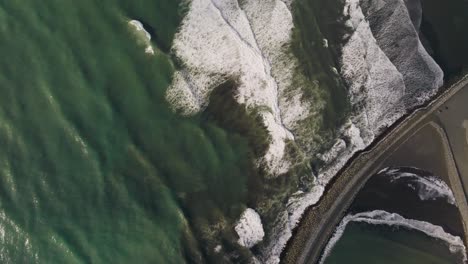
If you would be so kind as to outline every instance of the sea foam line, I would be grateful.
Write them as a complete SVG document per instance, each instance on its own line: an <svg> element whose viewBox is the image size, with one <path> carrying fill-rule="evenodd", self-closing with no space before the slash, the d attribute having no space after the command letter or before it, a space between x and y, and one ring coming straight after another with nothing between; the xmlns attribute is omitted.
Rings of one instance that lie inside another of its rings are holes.
<svg viewBox="0 0 468 264"><path fill-rule="evenodd" d="M449 246L449 250L453 253L459 253L463 255L463 263L467 262L466 248L461 238L453 235L447 232L441 227L428 222L410 219L407 219L400 215L395 213L391 213L381 210L375 210L373 211L354 214L350 214L345 217L337 228L334 234L325 248L323 255L319 263L322 264L330 254L336 244L343 235L347 226L351 222L361 222L374 225L382 225L403 227L419 231L433 238L441 240Z"/></svg>
<svg viewBox="0 0 468 264"><path fill-rule="evenodd" d="M146 30L141 22L137 20L131 20L127 23L132 26L136 31L143 32L144 35L146 39L147 44L145 49L145 53L152 55L154 55L154 50L150 43L151 39L151 36L149 32L147 31Z"/></svg>
<svg viewBox="0 0 468 264"><path fill-rule="evenodd" d="M182 77L180 71L175 73L173 82L167 91L166 97L174 109L180 110L184 115L191 115L202 110L208 103L209 95L213 89L231 77L239 80L235 98L240 103L246 105L247 109L258 109L265 125L271 137L270 145L265 156L258 161L268 169L271 175L276 176L286 173L292 165L285 158L286 142L294 140L294 136L283 123L279 103L279 88L284 86L282 80L277 80L272 72L277 68L275 56L282 50L268 50L264 47L282 47L285 41L289 41L293 25L292 18L283 2L277 0L267 3L259 4L254 1L243 1L242 8L236 0L191 0L189 11L185 17L179 30L175 37L172 49L176 57L184 62L183 69L186 74ZM275 28L274 35L264 24ZM262 22L263 15L271 20ZM271 12L269 17L265 12Z"/></svg>
<svg viewBox="0 0 468 264"><path fill-rule="evenodd" d="M293 141L301 136L301 127L297 127L298 122L313 112L310 104L301 101L301 89L296 87L292 95L285 92L291 88L293 74L298 66L297 59L284 48L290 42L293 25L292 15L289 9L293 0L283 0L260 1L248 0L239 2L232 0L191 0L190 9L176 35L172 49L177 58L184 62L183 70L175 72L173 82L166 94L166 98L174 108L186 115L190 115L200 111L207 105L210 91L230 77L238 77L240 83L236 99L250 109L262 109L261 116L272 138L268 151L261 161L269 170L272 175L280 175L288 171L291 166L291 161L285 159L286 141ZM277 263L281 252L306 208L315 204L323 194L326 185L356 152L365 148L373 141L376 135L403 115L407 110L399 103L406 90L402 76L380 48L371 31L357 0L347 0L345 12L352 17L349 22L355 31L347 45L348 55L341 59L349 66L342 69L342 74L352 85L350 93L353 105L365 105L354 112L348 123L343 127L334 149L322 156L330 162L327 167L320 172L315 187L307 192L299 193L289 200L286 210L278 217L274 234L268 234L278 239L269 239L276 242L265 246L266 250L261 253L266 262ZM366 85L366 91L362 93L357 88ZM357 49L363 51L356 54Z"/></svg>
<svg viewBox="0 0 468 264"><path fill-rule="evenodd" d="M434 176L423 177L416 174L415 173L405 172L400 169L393 169L387 168L382 170L379 174L384 173L390 176L390 180L392 183L403 180L407 180L411 181L408 183L418 194L419 198L423 201L431 200L435 200L439 198L443 198L449 203L456 206L454 194L451 189L445 182L438 178Z"/></svg>
<svg viewBox="0 0 468 264"><path fill-rule="evenodd" d="M378 135L406 113L408 109L404 102L413 95L407 92L404 76L410 74L399 71L380 46L372 31L368 20L361 7L361 0L346 0L343 13L350 18L346 23L349 28L354 29L342 50L341 65L341 75L349 87L349 94L351 103L356 109L341 130L341 138L338 138L331 150L319 156L328 164L318 175L315 187L308 192L304 192L290 199L288 206L289 215L282 216L282 222L277 226L275 244L267 246L263 254L267 263L278 263L280 253L292 235L292 230L300 219L306 208L315 205L323 194L323 190L338 172L354 154L370 145ZM420 91L418 102L422 103L429 99L440 85L438 73L434 70L434 88L428 91ZM392 21L391 19L384 22L401 24L406 27L405 21L409 23L408 26L413 27L410 20ZM391 37L390 42L396 41Z"/></svg>

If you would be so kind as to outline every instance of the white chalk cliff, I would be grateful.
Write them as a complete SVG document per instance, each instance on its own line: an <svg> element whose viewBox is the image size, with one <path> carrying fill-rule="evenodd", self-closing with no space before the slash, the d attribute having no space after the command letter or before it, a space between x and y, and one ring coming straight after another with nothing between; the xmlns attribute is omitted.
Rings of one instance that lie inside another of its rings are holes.
<svg viewBox="0 0 468 264"><path fill-rule="evenodd" d="M411 108L426 101L443 83L443 72L427 52L420 41L419 34L419 28L421 21L422 12L421 11L420 0L380 0L376 1L365 0L361 0L361 5L368 20L373 34L381 48L403 76L406 87L406 91L404 100L407 107ZM407 11L409 5L411 12Z"/></svg>
<svg viewBox="0 0 468 264"><path fill-rule="evenodd" d="M321 102L306 102L302 99L303 87L292 80L295 74L300 74L298 59L292 55L289 48L294 24L291 12L292 0L243 0L191 0L187 13L173 43L172 52L182 63L181 68L174 75L173 82L165 96L174 109L185 115L192 115L203 110L208 103L210 92L228 79L235 78L239 83L235 99L246 106L248 110L254 110L260 114L271 137L270 146L265 156L258 160L258 164L264 166L273 177L284 174L291 168L293 161L286 159L287 142L310 137L310 132L301 127L301 121L317 115ZM261 246L262 254L257 259L267 263L278 263L280 254L305 209L318 201L328 183L354 153L365 148L381 133L411 108L426 101L442 85L443 74L440 68L428 54L419 40L420 8L419 0L346 0L343 15L350 17L346 24L352 32L342 49L341 68L339 73L349 89L348 94L352 109L351 113L331 149L325 153L316 153L327 165L319 171L313 187L309 190L298 191L285 206L284 212L276 219L274 232L265 234L270 242ZM240 243L248 247L257 243L260 236L255 232L257 239L245 239L241 237ZM238 230L244 235L250 224ZM309 146L300 145L300 149L309 150ZM308 142L301 140L302 145Z"/></svg>
<svg viewBox="0 0 468 264"><path fill-rule="evenodd" d="M271 144L265 156L257 162L268 169L270 175L275 176L283 174L288 171L291 165L289 160L285 159L286 142L294 140L293 130L301 129L296 124L308 115L316 114L310 109L313 102L301 102L301 87L291 87L293 75L298 67L298 61L289 51L288 44L290 43L293 25L293 19L287 4L278 0L267 0L263 1L247 0L240 3L236 0L192 0L190 4L190 10L183 21L179 31L176 35L172 49L176 57L183 61L183 68L175 73L173 83L167 92L167 99L173 107L186 115L194 114L202 110L208 103L210 92L229 78L238 79L240 84L237 91L237 101L246 105L249 110L256 110L261 116L271 136Z"/></svg>
<svg viewBox="0 0 468 264"><path fill-rule="evenodd" d="M365 148L385 129L406 113L409 109L421 104L434 95L443 83L443 73L441 69L428 54L420 42L418 33L420 17L411 17L405 4L411 4L411 15L416 16L420 15L420 6L416 0L386 0L372 1L346 0L344 15L350 16L347 25L353 30L342 50L341 67L341 75L349 88L349 95L353 110L352 115L342 129L341 137L337 138L336 142L330 151L321 155L328 165L319 172L315 186L308 192L301 193L291 198L287 206L287 212L279 217L277 230L272 234L274 242L265 246L264 254L261 259L267 263L278 263L280 254L305 209L317 203L327 184L356 152ZM380 9L380 13L371 12Z"/></svg>

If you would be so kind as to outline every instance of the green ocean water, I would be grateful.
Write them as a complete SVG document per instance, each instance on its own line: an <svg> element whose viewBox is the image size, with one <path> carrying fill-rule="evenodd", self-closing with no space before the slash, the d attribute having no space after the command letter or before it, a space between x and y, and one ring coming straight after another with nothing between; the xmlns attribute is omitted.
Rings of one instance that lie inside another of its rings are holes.
<svg viewBox="0 0 468 264"><path fill-rule="evenodd" d="M164 97L175 67L169 51L171 43L184 11L178 0L79 0L51 0L43 2L26 0L22 1L0 1L0 244L0 263L221 263L222 256L211 251L221 242L224 253L236 251L238 263L251 253L230 242L237 240L231 227L246 206L253 207L259 196L273 200L278 193L283 193L271 207L277 208L286 198L285 186L297 186L293 179L281 179L268 185L254 174L252 160L253 151L248 140L206 112L188 119L171 111ZM318 64L308 70L319 74L330 91L327 130L340 122L347 107L333 91L333 80L328 80ZM129 19L139 19L151 33L156 55L146 55L141 41L127 24ZM306 18L309 8L297 16ZM312 38L323 39L315 30ZM305 26L317 21L305 21ZM328 63L333 58L321 58ZM311 61L317 60L308 52Z"/></svg>
<svg viewBox="0 0 468 264"><path fill-rule="evenodd" d="M221 263L227 255L233 262L246 262L252 253L238 245L233 226L245 207L264 208L266 217L276 218L290 192L296 191L298 179L292 176L267 182L253 164L254 158L261 152L265 142L263 127L241 107L223 92L217 93L204 113L188 118L173 112L165 100L165 93L178 62L170 53L171 42L187 8L176 0L99 1L95 0L69 1L50 0L44 3L28 0L22 2L2 1L0 5L0 125L0 263ZM145 42L127 23L132 18L142 22L151 35L155 56L144 54ZM267 232L275 223L264 218L264 226ZM314 39L323 40L318 30L311 33ZM314 71L324 78L319 66L314 64ZM223 245L220 254L213 250L219 245Z"/></svg>
<svg viewBox="0 0 468 264"><path fill-rule="evenodd" d="M401 228L394 228L386 226L375 226L367 224L351 222L346 228L343 236L334 247L331 253L324 263L327 264L340 264L344 263L355 264L373 264L377 263L382 264L450 264L462 263L461 257L451 253L448 246L441 241L433 239L418 231Z"/></svg>
<svg viewBox="0 0 468 264"><path fill-rule="evenodd" d="M246 140L236 135L230 134L200 117L184 118L170 111L164 97L174 69L167 51L182 15L176 0L100 1L89 0L71 1L67 0L27 1L1 1L0 6L0 242L0 263L184 263L187 259L200 260L204 254L195 238L200 236L200 229L212 221L239 214L246 199L247 182L251 161ZM156 55L148 56L127 23L136 17L151 28Z"/></svg>

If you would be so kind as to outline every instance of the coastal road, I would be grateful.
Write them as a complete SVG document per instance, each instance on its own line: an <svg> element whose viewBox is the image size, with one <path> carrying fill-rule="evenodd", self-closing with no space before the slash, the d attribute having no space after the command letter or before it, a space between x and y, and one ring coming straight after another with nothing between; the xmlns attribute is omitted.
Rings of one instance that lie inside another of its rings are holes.
<svg viewBox="0 0 468 264"><path fill-rule="evenodd" d="M441 120L439 129L447 142L447 155L452 158L446 162L452 161L450 177L450 184L454 192L463 220L466 234L468 225L468 206L466 200L466 191L468 183L468 173L459 175L460 162L467 163L467 156L459 157L453 153L451 146L460 147L459 142L450 142L450 135L458 135L459 130L463 132L465 142L462 146L468 146L466 141L468 136L466 130L467 121L461 119L459 128L452 133L445 133L445 130L450 131L449 126L445 127L443 115L448 109L447 103L458 97L463 97L460 102L468 102L468 74L458 82L437 96L430 104L415 111L388 131L385 135L366 150L356 155L344 170L337 175L335 181L329 185L319 204L309 209L304 216L282 257L282 263L317 263L326 244L357 194L371 177L381 169L388 156L396 150L423 127L429 124L435 124L434 119Z"/></svg>

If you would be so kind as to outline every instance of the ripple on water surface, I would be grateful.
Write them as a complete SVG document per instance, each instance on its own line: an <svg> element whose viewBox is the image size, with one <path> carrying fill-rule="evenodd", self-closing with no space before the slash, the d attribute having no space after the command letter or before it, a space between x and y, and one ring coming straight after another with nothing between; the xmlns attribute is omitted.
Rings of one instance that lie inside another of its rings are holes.
<svg viewBox="0 0 468 264"><path fill-rule="evenodd" d="M213 220L239 214L237 207L245 201L246 178L250 163L245 140L228 134L214 125L202 124L198 118L182 118L171 111L165 102L164 93L171 80L173 66L168 55L164 53L170 45L180 19L177 0L146 1L65 1L54 0L46 2L26 1L20 2L8 1L0 3L0 28L2 59L0 63L0 218L0 263L182 263L186 254L182 238L191 236L186 219L197 214L201 219L190 219L203 226L210 212ZM152 56L147 55L128 25L129 19L137 19L143 22L150 32L153 47L160 50Z"/></svg>

